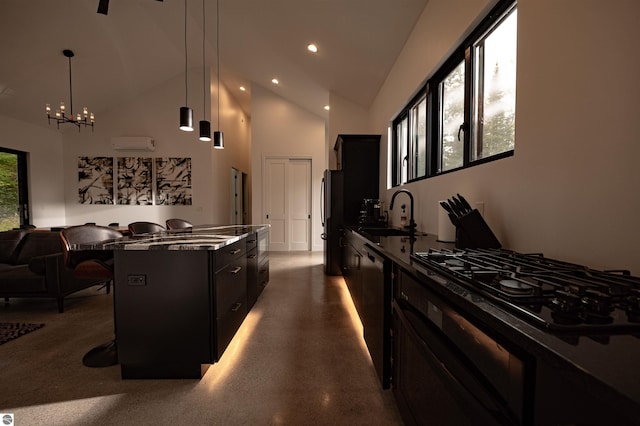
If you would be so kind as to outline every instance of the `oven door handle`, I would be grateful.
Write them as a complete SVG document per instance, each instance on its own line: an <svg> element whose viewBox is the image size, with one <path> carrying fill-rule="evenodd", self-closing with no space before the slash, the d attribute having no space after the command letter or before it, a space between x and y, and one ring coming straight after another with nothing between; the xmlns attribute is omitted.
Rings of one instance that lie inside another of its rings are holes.
<svg viewBox="0 0 640 426"><path fill-rule="evenodd" d="M465 366L465 362L452 351L445 347L445 343L441 341L431 345L413 325L411 321L404 312L408 312L419 318L422 314L402 300L393 299L393 308L411 339L419 347L420 351L434 370L438 373L445 383L449 384L452 392L461 399L462 403L473 409L475 414L486 416L487 410L493 416L487 420L492 423L505 424L519 424L517 417L505 406L501 397L488 385L479 380L473 372ZM457 371L465 370L464 381L450 368L442 361L442 354L438 354L437 350L442 351L446 350L448 358L458 365ZM435 333L430 337L441 340ZM426 320L420 320L425 322L425 327L429 327Z"/></svg>

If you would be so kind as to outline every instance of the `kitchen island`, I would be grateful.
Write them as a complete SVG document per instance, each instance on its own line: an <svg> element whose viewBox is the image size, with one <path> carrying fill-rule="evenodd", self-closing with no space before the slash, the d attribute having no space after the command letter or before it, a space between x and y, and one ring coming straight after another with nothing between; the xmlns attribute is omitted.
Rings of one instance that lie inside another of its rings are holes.
<svg viewBox="0 0 640 426"><path fill-rule="evenodd" d="M219 360L257 297L251 300L247 298L247 289L262 290L268 279L268 256L268 225L238 226L204 226L144 235L131 236L89 247L114 251L114 310L118 357L123 379L148 379L201 378L208 367ZM247 272L247 264L262 270ZM264 282L248 282L248 278Z"/></svg>

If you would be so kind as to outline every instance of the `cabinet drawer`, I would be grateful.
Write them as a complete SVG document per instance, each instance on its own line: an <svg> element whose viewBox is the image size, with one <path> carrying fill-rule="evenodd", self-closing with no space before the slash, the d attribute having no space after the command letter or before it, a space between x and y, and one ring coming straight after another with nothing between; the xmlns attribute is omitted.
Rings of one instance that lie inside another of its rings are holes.
<svg viewBox="0 0 640 426"><path fill-rule="evenodd" d="M215 278L215 300L216 318L220 318L234 306L237 302L241 301L246 311L246 283L247 277L246 264L246 260L244 257L230 264L216 273Z"/></svg>
<svg viewBox="0 0 640 426"><path fill-rule="evenodd" d="M255 234L251 234L245 239L246 241L246 251L249 252L257 247L257 234L253 233Z"/></svg>
<svg viewBox="0 0 640 426"><path fill-rule="evenodd" d="M262 263L258 266L258 277L257 279L259 291L261 291L266 285L269 281L269 264L268 259Z"/></svg>
<svg viewBox="0 0 640 426"><path fill-rule="evenodd" d="M243 239L230 245L217 250L215 254L216 258L216 271L217 271L239 258L244 258L246 255L246 243Z"/></svg>
<svg viewBox="0 0 640 426"><path fill-rule="evenodd" d="M219 360L238 329L242 323L247 313L246 298L246 294L243 294L220 316L216 320L216 361Z"/></svg>

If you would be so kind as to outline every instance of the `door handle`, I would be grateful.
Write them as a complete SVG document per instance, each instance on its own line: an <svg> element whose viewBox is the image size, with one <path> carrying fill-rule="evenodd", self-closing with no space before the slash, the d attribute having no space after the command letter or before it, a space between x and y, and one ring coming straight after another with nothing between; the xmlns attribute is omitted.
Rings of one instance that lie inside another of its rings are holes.
<svg viewBox="0 0 640 426"><path fill-rule="evenodd" d="M242 303L240 302L238 302L234 304L231 309L232 312L237 312L240 308L242 305Z"/></svg>
<svg viewBox="0 0 640 426"><path fill-rule="evenodd" d="M230 271L231 274L236 274L243 268L239 266Z"/></svg>

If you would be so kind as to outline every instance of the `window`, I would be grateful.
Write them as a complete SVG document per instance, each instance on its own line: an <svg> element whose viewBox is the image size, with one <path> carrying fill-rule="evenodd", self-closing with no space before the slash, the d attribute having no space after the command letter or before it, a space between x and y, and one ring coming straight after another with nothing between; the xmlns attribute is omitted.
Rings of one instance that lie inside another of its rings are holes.
<svg viewBox="0 0 640 426"><path fill-rule="evenodd" d="M464 128L465 116L465 81L464 62L460 62L439 84L439 91L441 95L440 102L440 115L439 119L440 127L440 136L438 140L440 148L440 154L438 171L448 171L462 166L464 162L464 146L463 141L460 136Z"/></svg>
<svg viewBox="0 0 640 426"><path fill-rule="evenodd" d="M395 169L393 183L394 186L425 176L427 168L427 98L423 90L405 110L403 113L394 120L394 131L393 135L394 141L394 159L398 159L394 163Z"/></svg>
<svg viewBox="0 0 640 426"><path fill-rule="evenodd" d="M395 162L394 185L407 182L408 176L408 117L405 113L404 117L397 119L394 128L394 138L395 142L394 149L394 157L399 160Z"/></svg>
<svg viewBox="0 0 640 426"><path fill-rule="evenodd" d="M515 105L517 38L517 15L516 2L512 0L502 0L433 75L419 93L403 110L393 122L393 185L397 186L413 180L429 177L512 155L515 145Z"/></svg>
<svg viewBox="0 0 640 426"><path fill-rule="evenodd" d="M28 223L28 215L29 209L28 204L26 160L26 153L0 148L0 231L8 230L19 227Z"/></svg>
<svg viewBox="0 0 640 426"><path fill-rule="evenodd" d="M474 130L472 136L472 142L471 161L477 160L509 151L514 149L515 133L515 94L516 72L516 43L517 13L514 9L505 19L492 29L474 45L474 75L476 79L474 83L473 116Z"/></svg>

